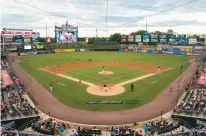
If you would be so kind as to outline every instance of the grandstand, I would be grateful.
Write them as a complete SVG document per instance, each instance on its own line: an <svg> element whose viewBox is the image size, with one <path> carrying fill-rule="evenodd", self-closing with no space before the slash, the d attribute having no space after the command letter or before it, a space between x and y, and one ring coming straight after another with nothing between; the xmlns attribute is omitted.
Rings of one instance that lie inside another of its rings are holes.
<svg viewBox="0 0 206 136"><path fill-rule="evenodd" d="M8 64L7 60L3 59L1 61L1 126L5 128L4 129L8 130L14 127L17 129L18 129L26 122L30 120L36 119L38 120L39 119L38 110L30 105L27 100L24 96L26 90L23 83L22 82L11 70Z"/></svg>

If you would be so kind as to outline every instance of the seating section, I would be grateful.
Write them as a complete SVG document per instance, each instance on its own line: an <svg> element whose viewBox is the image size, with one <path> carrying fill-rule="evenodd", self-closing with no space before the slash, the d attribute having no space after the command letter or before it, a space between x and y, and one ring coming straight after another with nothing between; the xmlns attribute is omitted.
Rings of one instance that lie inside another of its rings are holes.
<svg viewBox="0 0 206 136"><path fill-rule="evenodd" d="M180 125L177 123L171 122L171 123L164 121L158 121L156 122L149 122L145 124L144 128L144 132L147 133L151 133L152 135L156 133L159 135L169 132L170 132L178 128L180 128Z"/></svg>
<svg viewBox="0 0 206 136"><path fill-rule="evenodd" d="M22 97L23 94L19 92L11 91L13 92L4 92L4 99L2 100L1 107L1 118L2 120L6 120L10 118L14 118L17 117L22 118L20 117L27 116L38 115L38 112L36 108L31 107L27 100Z"/></svg>
<svg viewBox="0 0 206 136"><path fill-rule="evenodd" d="M5 120L17 118L20 118L28 116L33 116L38 115L38 111L37 109L32 107L27 100L23 98L23 93L26 91L22 82L9 68L8 64L6 60L5 60L1 62L1 64L2 68L8 71L9 75L13 81L14 83L13 85L9 86L3 86L3 89L1 85L1 92L2 90L1 97L1 120ZM4 84L1 78L1 83L2 85Z"/></svg>
<svg viewBox="0 0 206 136"><path fill-rule="evenodd" d="M180 101L175 107L173 111L174 111L174 113L180 114L184 114L192 116L196 116L205 117L206 115L206 90L204 89L196 89L186 92L186 94L185 98Z"/></svg>
<svg viewBox="0 0 206 136"><path fill-rule="evenodd" d="M67 128L66 124L58 122L54 119L49 119L44 121L38 122L32 125L32 128L33 130L42 134L51 135L60 135L64 133L64 132Z"/></svg>
<svg viewBox="0 0 206 136"><path fill-rule="evenodd" d="M131 128L126 126L124 127L120 126L122 127L117 128L113 128L112 126L111 131L111 135L113 136L118 135L122 136L120 135L124 136L123 135L131 136L129 135L133 136L135 132L136 131Z"/></svg>
<svg viewBox="0 0 206 136"><path fill-rule="evenodd" d="M77 134L81 136L82 135L89 136L93 136L93 135L97 136L101 136L102 134L101 130L100 130L95 127L93 129L89 129L83 128L82 129L79 127L78 126L77 133Z"/></svg>

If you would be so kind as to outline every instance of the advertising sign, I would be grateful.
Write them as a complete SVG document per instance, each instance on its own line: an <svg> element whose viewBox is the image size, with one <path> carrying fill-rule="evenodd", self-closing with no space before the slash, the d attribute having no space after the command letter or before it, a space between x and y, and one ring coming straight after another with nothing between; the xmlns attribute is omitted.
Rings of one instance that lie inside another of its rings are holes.
<svg viewBox="0 0 206 136"><path fill-rule="evenodd" d="M24 43L30 43L31 41L31 39L29 38L24 38Z"/></svg>
<svg viewBox="0 0 206 136"><path fill-rule="evenodd" d="M80 49L80 53L81 52L87 51L84 49Z"/></svg>
<svg viewBox="0 0 206 136"><path fill-rule="evenodd" d="M9 43L13 42L13 38L5 38L5 43Z"/></svg>
<svg viewBox="0 0 206 136"><path fill-rule="evenodd" d="M123 43L127 42L127 36L121 36L121 42Z"/></svg>
<svg viewBox="0 0 206 136"><path fill-rule="evenodd" d="M176 43L177 42L177 38L176 35L172 34L169 34L168 37L168 42L172 44Z"/></svg>
<svg viewBox="0 0 206 136"><path fill-rule="evenodd" d="M151 42L158 42L158 35L152 34L151 37Z"/></svg>
<svg viewBox="0 0 206 136"><path fill-rule="evenodd" d="M55 26L55 30L56 40L58 42L68 43L73 42L77 42L78 34L78 27L74 27L70 25L63 25L60 27Z"/></svg>
<svg viewBox="0 0 206 136"><path fill-rule="evenodd" d="M1 70L1 74L5 85L8 86L13 84L13 82L10 76L9 75L8 71L6 70Z"/></svg>
<svg viewBox="0 0 206 136"><path fill-rule="evenodd" d="M140 35L135 35L135 42L142 42L142 36Z"/></svg>
<svg viewBox="0 0 206 136"><path fill-rule="evenodd" d="M12 34L5 34L4 37L7 38L13 38L14 35Z"/></svg>
<svg viewBox="0 0 206 136"><path fill-rule="evenodd" d="M15 38L15 42L22 42L23 36L21 35L15 35L14 38Z"/></svg>
<svg viewBox="0 0 206 136"><path fill-rule="evenodd" d="M148 34L143 34L143 42L150 42L150 35Z"/></svg>
<svg viewBox="0 0 206 136"><path fill-rule="evenodd" d="M128 42L134 42L134 35L128 35Z"/></svg>
<svg viewBox="0 0 206 136"><path fill-rule="evenodd" d="M175 54L180 55L180 49L178 48L173 48L174 55Z"/></svg>
<svg viewBox="0 0 206 136"><path fill-rule="evenodd" d="M43 49L44 47L44 46L39 44L39 45L36 46L37 49Z"/></svg>
<svg viewBox="0 0 206 136"><path fill-rule="evenodd" d="M75 49L56 49L55 52L58 53L62 53L71 52L75 52Z"/></svg>
<svg viewBox="0 0 206 136"><path fill-rule="evenodd" d="M178 40L177 39L178 44L187 44L187 41L186 34L179 34L177 38Z"/></svg>
<svg viewBox="0 0 206 136"><path fill-rule="evenodd" d="M160 43L167 43L167 35L165 34L161 34L163 35L159 35L160 39Z"/></svg>
<svg viewBox="0 0 206 136"><path fill-rule="evenodd" d="M197 44L197 38L188 38L188 44Z"/></svg>
<svg viewBox="0 0 206 136"><path fill-rule="evenodd" d="M31 49L31 45L25 45L24 48L25 50L30 49Z"/></svg>
<svg viewBox="0 0 206 136"><path fill-rule="evenodd" d="M32 34L32 41L35 42L39 42L40 33L38 31L36 34Z"/></svg>
<svg viewBox="0 0 206 136"><path fill-rule="evenodd" d="M37 55L37 52L21 52L20 55L21 56L33 55Z"/></svg>

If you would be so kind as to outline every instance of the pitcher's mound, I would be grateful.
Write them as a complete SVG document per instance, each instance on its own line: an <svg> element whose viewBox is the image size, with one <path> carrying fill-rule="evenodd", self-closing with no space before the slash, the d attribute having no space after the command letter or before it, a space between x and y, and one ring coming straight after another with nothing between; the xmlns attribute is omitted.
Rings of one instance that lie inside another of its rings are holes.
<svg viewBox="0 0 206 136"><path fill-rule="evenodd" d="M110 75L114 73L111 71L100 71L102 72L98 72L98 74L105 75Z"/></svg>
<svg viewBox="0 0 206 136"><path fill-rule="evenodd" d="M87 89L87 92L94 95L103 96L111 96L120 94L124 92L125 90L125 88L124 87L119 85L109 86L107 92L104 91L103 87L98 86L94 85L93 86L89 86Z"/></svg>

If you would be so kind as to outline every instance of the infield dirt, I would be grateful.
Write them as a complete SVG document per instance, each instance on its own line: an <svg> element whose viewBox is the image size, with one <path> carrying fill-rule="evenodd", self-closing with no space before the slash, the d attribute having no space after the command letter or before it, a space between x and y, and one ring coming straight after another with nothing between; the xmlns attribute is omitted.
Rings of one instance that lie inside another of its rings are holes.
<svg viewBox="0 0 206 136"><path fill-rule="evenodd" d="M114 62L80 62L82 63L77 63L65 64L53 66L49 66L41 68L41 70L46 71L51 73L62 74L70 70L79 69L87 68L89 67L100 66L104 66L106 69L106 66L113 66L125 68L137 69L138 70L143 70L147 73L153 73L157 72L158 68L158 65L146 64L142 63L126 62L118 62L120 63ZM161 66L161 70L165 70L169 68L167 67ZM60 70L58 70L58 66L60 66Z"/></svg>

